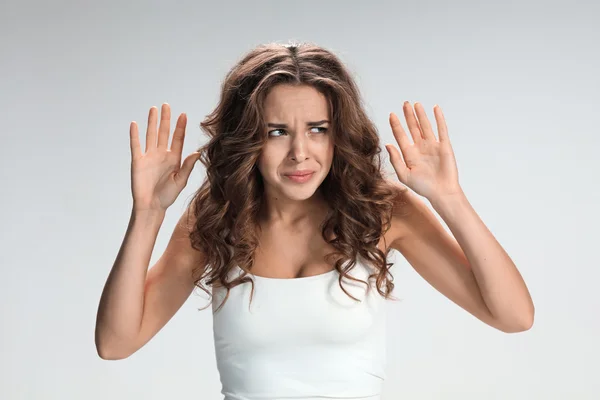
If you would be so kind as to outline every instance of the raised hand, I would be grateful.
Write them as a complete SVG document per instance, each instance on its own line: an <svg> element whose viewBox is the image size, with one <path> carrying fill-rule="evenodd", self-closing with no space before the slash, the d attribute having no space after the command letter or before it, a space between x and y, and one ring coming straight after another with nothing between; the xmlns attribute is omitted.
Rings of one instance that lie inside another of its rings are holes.
<svg viewBox="0 0 600 400"><path fill-rule="evenodd" d="M415 103L416 118L412 107L409 102L405 102L403 106L404 114L413 140L411 144L402 126L399 119L394 113L390 113L389 121L395 138L400 146L401 154L394 145L386 144L386 148L390 155L390 160L400 181L414 191L430 200L448 195L458 194L462 192L458 179L458 173L455 159L448 135L446 123L440 107L436 105L433 110L436 118L439 142L436 138L423 107L420 103Z"/></svg>
<svg viewBox="0 0 600 400"><path fill-rule="evenodd" d="M157 131L157 119L158 109L154 106L150 108L146 136L146 151L142 155L137 124L134 120L130 125L130 144L132 159L131 169L132 191L134 206L134 211L165 211L176 199L186 185L192 170L199 156L199 152L194 152L187 156L182 165L181 162L187 117L184 112L178 118L170 149L168 149L171 113L169 104L163 103L161 110L161 120Z"/></svg>

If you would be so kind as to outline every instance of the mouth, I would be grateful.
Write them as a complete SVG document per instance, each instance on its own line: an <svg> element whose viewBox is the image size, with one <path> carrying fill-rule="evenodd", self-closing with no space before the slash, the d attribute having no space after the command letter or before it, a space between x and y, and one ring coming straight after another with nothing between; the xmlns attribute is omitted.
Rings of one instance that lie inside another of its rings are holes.
<svg viewBox="0 0 600 400"><path fill-rule="evenodd" d="M297 177L303 176L310 175L315 172L308 172L304 173L290 174L286 175L287 176L299 176Z"/></svg>
<svg viewBox="0 0 600 400"><path fill-rule="evenodd" d="M314 174L314 172L308 172L310 173L298 174L288 175L284 175L285 177L294 182L298 183L302 183L306 182L312 178Z"/></svg>

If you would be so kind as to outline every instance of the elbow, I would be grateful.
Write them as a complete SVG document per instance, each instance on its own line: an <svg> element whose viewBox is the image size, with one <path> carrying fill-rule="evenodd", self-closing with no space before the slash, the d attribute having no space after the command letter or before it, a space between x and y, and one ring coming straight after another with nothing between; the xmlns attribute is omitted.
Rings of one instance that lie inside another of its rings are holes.
<svg viewBox="0 0 600 400"><path fill-rule="evenodd" d="M501 331L507 333L516 333L528 331L533 327L535 314L535 307L530 297L529 297L528 301L524 304L518 307L512 309L516 311L510 313L510 315L505 315L504 318L499 318L492 316L495 322L494 326Z"/></svg>
<svg viewBox="0 0 600 400"><path fill-rule="evenodd" d="M102 347L96 346L98 356L102 359L105 360L120 360L128 358L131 354L115 351L105 347Z"/></svg>
<svg viewBox="0 0 600 400"><path fill-rule="evenodd" d="M531 323L525 323L517 325L512 325L504 327L500 330L505 333L515 333L524 332L530 329L533 325L533 321L529 322Z"/></svg>
<svg viewBox="0 0 600 400"><path fill-rule="evenodd" d="M111 348L110 346L96 344L96 350L99 357L104 360L120 360L128 358L132 353L127 353L115 348Z"/></svg>
<svg viewBox="0 0 600 400"><path fill-rule="evenodd" d="M532 311L523 315L509 324L503 324L501 330L506 333L516 333L523 332L527 331L531 329L534 323L534 312L532 308Z"/></svg>
<svg viewBox="0 0 600 400"><path fill-rule="evenodd" d="M531 303L530 301L529 307L527 312L523 313L524 314L521 320L521 324L522 330L520 331L526 331L532 328L533 324L534 324L535 314L535 308L532 301Z"/></svg>
<svg viewBox="0 0 600 400"><path fill-rule="evenodd" d="M97 353L100 358L104 360L120 360L128 358L134 352L125 349L124 346L109 343L105 340L103 340L97 335L95 339L95 345Z"/></svg>

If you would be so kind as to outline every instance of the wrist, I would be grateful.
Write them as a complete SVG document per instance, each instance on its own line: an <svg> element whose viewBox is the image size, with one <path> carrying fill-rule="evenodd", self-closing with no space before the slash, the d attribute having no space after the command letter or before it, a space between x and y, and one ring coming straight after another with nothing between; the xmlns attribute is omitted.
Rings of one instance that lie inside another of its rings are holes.
<svg viewBox="0 0 600 400"><path fill-rule="evenodd" d="M436 210L454 206L462 204L466 201L466 195L460 188L459 190L449 193L432 196L428 199L432 205Z"/></svg>
<svg viewBox="0 0 600 400"><path fill-rule="evenodd" d="M165 209L136 208L135 205L132 209L132 218L137 219L163 219L167 213Z"/></svg>

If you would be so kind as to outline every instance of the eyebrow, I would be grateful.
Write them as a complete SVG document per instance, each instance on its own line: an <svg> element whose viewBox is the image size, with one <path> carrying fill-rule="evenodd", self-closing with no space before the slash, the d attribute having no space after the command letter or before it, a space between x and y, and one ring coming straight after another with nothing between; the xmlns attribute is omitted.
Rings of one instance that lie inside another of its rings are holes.
<svg viewBox="0 0 600 400"><path fill-rule="evenodd" d="M330 123L330 121L328 120L320 120L322 121L308 122L307 122L306 126L314 126L321 125L325 123ZM287 124L279 124L273 123L269 123L268 122L267 127L280 128L286 128L288 127Z"/></svg>

